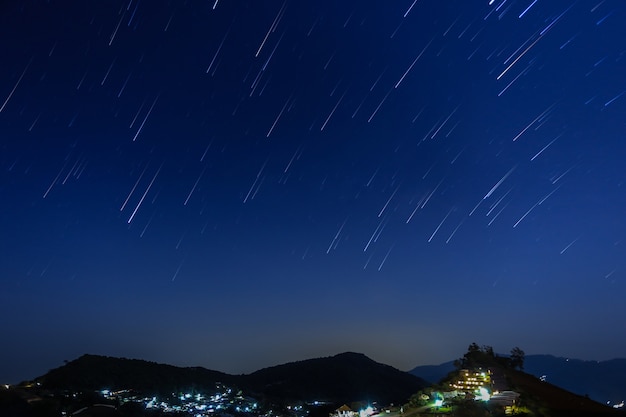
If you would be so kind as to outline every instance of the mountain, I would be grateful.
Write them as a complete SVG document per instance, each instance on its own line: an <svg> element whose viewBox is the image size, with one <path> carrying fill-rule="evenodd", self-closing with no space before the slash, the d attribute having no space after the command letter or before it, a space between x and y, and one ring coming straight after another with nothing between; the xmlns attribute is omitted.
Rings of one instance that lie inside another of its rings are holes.
<svg viewBox="0 0 626 417"><path fill-rule="evenodd" d="M216 382L235 383L237 378L232 375L199 367L192 367L184 368L135 359L118 358L86 354L58 368L52 370L34 381L49 389L90 390L127 388L131 387L136 390L141 391L160 393L168 393L175 392L184 388L201 387L214 387Z"/></svg>
<svg viewBox="0 0 626 417"><path fill-rule="evenodd" d="M524 371L539 378L545 376L546 381L578 395L586 395L598 402L605 404L610 401L611 405L618 403L626 398L626 359L617 359L606 361L587 361L557 357L550 355L526 355L524 362ZM424 379L432 383L438 382L454 369L453 360L439 365L419 366L412 369L409 373Z"/></svg>
<svg viewBox="0 0 626 417"><path fill-rule="evenodd" d="M377 401L384 404L405 401L413 394L429 384L425 381L408 373L374 361L363 354L349 352L329 357L305 360L263 369L243 377L245 383L271 397L340 402L359 401Z"/></svg>
<svg viewBox="0 0 626 417"><path fill-rule="evenodd" d="M455 369L454 365L454 361L450 361L437 365L430 365L418 366L407 372L411 374L419 377L427 381L432 384L436 384L450 372Z"/></svg>
<svg viewBox="0 0 626 417"><path fill-rule="evenodd" d="M545 376L546 381L580 395L587 395L591 398L602 403L616 404L626 399L626 359L616 359L604 361L588 361L558 357L547 355L530 355L525 357L524 366L525 372L540 377Z"/></svg>
<svg viewBox="0 0 626 417"><path fill-rule="evenodd" d="M307 401L321 400L334 403L354 401L377 401L384 404L405 401L413 394L427 385L425 381L413 375L374 361L363 354L353 353L344 353L330 357L304 360L266 368L247 375L232 375L199 367L183 368L140 360L91 355L84 355L37 378L36 382L48 389L86 390L109 389L132 389L143 392L170 393L190 388L213 390L217 382L241 388L248 392L274 398Z"/></svg>

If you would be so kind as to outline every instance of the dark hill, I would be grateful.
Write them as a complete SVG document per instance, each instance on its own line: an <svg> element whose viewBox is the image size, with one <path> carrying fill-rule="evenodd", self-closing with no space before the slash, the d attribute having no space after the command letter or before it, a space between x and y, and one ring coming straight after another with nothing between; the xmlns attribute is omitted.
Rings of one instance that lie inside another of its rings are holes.
<svg viewBox="0 0 626 417"><path fill-rule="evenodd" d="M243 377L246 384L260 390L267 396L305 400L320 400L338 402L361 401L377 401L382 403L401 402L406 400L413 394L428 385L424 380L386 365L374 361L363 354L353 353L345 353L334 356L294 362L263 369Z"/></svg>
<svg viewBox="0 0 626 417"><path fill-rule="evenodd" d="M355 353L344 353L335 356L294 362L263 369L247 375L232 375L199 367L185 368L134 359L126 359L92 355L85 355L47 373L35 380L47 389L89 390L110 389L133 389L138 391L159 394L167 394L192 388L207 391L213 390L217 382L244 389L250 393L278 399L308 400L321 400L333 402L348 402L366 400L384 403L405 401L413 394L428 384L422 379L374 361L364 355Z"/></svg>
<svg viewBox="0 0 626 417"><path fill-rule="evenodd" d="M89 390L108 389L125 389L130 388L140 391L169 394L186 388L213 389L217 381L230 385L236 382L236 377L228 374L199 367L184 368L140 360L91 355L83 355L77 359L51 371L35 380L49 389Z"/></svg>

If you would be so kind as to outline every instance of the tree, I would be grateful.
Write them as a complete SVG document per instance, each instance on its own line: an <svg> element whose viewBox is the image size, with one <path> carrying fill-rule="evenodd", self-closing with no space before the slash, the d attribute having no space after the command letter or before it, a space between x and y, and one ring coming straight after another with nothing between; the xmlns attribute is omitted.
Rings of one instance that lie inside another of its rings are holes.
<svg viewBox="0 0 626 417"><path fill-rule="evenodd" d="M495 354L492 346L487 345L483 345L482 350L485 354L493 358L495 358L496 355Z"/></svg>
<svg viewBox="0 0 626 417"><path fill-rule="evenodd" d="M525 356L525 352L521 349L518 347L514 347L511 351L510 358L510 362L512 369L519 368L519 370L523 370L524 360Z"/></svg>
<svg viewBox="0 0 626 417"><path fill-rule="evenodd" d="M481 350L480 346L477 343L473 342L469 345L468 349L468 353L471 354L476 352L480 352Z"/></svg>
<svg viewBox="0 0 626 417"><path fill-rule="evenodd" d="M467 351L462 358L459 359L454 362L455 369L472 368L486 366L493 362L495 355L492 347L488 345L479 346L477 343L473 342L469 346Z"/></svg>

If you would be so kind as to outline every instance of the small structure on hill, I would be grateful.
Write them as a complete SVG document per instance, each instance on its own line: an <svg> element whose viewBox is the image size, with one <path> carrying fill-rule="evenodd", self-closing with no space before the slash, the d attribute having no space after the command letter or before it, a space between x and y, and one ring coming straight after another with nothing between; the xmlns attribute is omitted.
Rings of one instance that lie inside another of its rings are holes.
<svg viewBox="0 0 626 417"><path fill-rule="evenodd" d="M503 391L501 392L495 392L491 395L490 400L491 403L507 407L513 406L517 401L520 395L519 393L512 391Z"/></svg>
<svg viewBox="0 0 626 417"><path fill-rule="evenodd" d="M333 412L334 413L330 413L329 417L358 417L358 413L354 411L348 406L344 404Z"/></svg>

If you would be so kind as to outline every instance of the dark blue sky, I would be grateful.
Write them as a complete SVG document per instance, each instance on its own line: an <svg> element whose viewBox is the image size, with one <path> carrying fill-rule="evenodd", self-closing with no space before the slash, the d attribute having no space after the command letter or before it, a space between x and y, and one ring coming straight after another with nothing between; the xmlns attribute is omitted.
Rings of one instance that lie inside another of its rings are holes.
<svg viewBox="0 0 626 417"><path fill-rule="evenodd" d="M52 1L5 2L0 10L0 250L1 380L12 382L34 377L84 353L129 357L243 373L279 363L353 350L404 370L460 357L470 342L492 345L500 353L519 345L524 351L599 360L622 356L625 351L626 227L626 122L626 7L621 0L373 1Z"/></svg>

